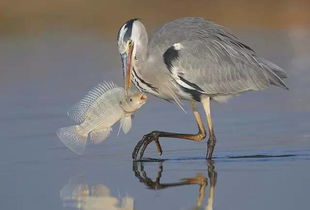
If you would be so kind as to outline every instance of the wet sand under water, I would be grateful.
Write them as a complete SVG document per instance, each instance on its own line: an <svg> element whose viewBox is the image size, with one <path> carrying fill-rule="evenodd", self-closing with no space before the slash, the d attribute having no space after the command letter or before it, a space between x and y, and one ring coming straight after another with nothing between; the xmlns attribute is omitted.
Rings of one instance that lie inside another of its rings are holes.
<svg viewBox="0 0 310 210"><path fill-rule="evenodd" d="M77 156L64 147L55 134L56 129L73 123L66 116L66 111L101 80L112 80L121 85L122 79L120 60L115 43L89 34L69 34L46 33L34 38L1 38L0 59L2 67L0 82L1 89L0 142L0 209L7 209L115 209L208 209L242 210L275 209L287 210L296 209L307 209L310 191L310 91L310 65L309 61L310 49L303 43L310 38L310 31L256 31L239 33L260 54L270 59L288 71L290 91L274 88L255 93L246 93L233 99L226 104L213 104L213 114L218 143L216 148L214 161L209 162L204 159L206 151L206 141L199 143L170 139L162 139L163 155L158 155L154 144L150 145L142 162L132 162L131 153L136 143L146 133L154 129L159 130L186 132L197 132L189 106L185 103L186 114L172 104L153 98L136 114L132 131L127 135L116 136L117 125L109 139L97 146L89 145L84 156Z"/></svg>

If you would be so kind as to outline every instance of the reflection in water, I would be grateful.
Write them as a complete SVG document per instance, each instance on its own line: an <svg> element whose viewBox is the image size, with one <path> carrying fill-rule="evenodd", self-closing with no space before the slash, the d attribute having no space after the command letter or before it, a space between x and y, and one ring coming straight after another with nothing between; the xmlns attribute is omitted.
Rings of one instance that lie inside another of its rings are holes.
<svg viewBox="0 0 310 210"><path fill-rule="evenodd" d="M80 177L76 179L71 179L68 184L64 186L60 192L60 196L64 203L64 207L72 207L77 209L94 210L134 210L134 199L130 197L126 196L122 198L113 197L110 193L110 189L106 186L102 184L92 184L94 185L81 184L83 180Z"/></svg>
<svg viewBox="0 0 310 210"><path fill-rule="evenodd" d="M145 184L149 189L157 190L172 187L188 185L199 185L199 190L194 209L202 209L202 204L205 197L206 189L208 183L208 179L201 173L197 173L196 176L181 179L180 181L169 183L163 183L160 181L162 176L163 170L163 162L159 163L158 171L156 177L154 181L148 176L144 169L144 161L139 162L133 161L133 171L135 175L141 183ZM213 205L215 189L217 178L217 173L215 170L214 161L208 161L208 175L210 187L209 195L207 204L205 208L207 210L213 210Z"/></svg>
<svg viewBox="0 0 310 210"><path fill-rule="evenodd" d="M121 197L112 196L108 187L102 184L84 184L84 181L82 177L76 177L70 179L68 184L63 187L60 192L60 197L63 201L64 207L89 210L134 210L134 198L127 196L121 198ZM158 168L155 180L152 180L147 174L144 168L145 162L139 162L133 161L133 172L140 182L147 186L149 189L156 190L164 189L172 187L191 185L198 185L199 187L196 199L193 203L195 203L193 209L198 210L213 210L213 206L216 182L217 180L217 173L213 161L208 161L208 173L207 177L202 173L198 173L194 176L181 179L177 181L168 183L161 183L161 177L164 172L163 167L164 162L160 162ZM206 197L207 185L209 184L209 192L206 206L203 204Z"/></svg>

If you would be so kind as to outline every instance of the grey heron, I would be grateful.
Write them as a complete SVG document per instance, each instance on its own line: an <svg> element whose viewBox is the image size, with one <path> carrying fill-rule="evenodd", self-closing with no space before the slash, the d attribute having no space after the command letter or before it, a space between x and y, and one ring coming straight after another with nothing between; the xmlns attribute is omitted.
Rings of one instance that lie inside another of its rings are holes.
<svg viewBox="0 0 310 210"><path fill-rule="evenodd" d="M141 91L149 93L166 100L173 101L181 107L181 100L189 100L198 128L198 134L188 134L154 131L144 136L137 144L132 154L133 159L142 158L146 147L152 142L156 143L158 152L163 153L158 137L165 137L185 139L195 141L202 141L206 136L206 131L196 106L196 102L201 102L205 112L208 126L209 135L206 158L211 160L216 141L211 115L210 104L211 100L222 102L235 95L252 90L258 91L273 85L288 89L283 79L287 77L285 72L277 65L257 55L253 49L241 42L238 38L223 27L205 19L196 17L185 17L166 23L154 32L150 39L142 22L138 19L132 19L123 24L118 33L118 47L122 60L125 88L131 87L132 82Z"/></svg>

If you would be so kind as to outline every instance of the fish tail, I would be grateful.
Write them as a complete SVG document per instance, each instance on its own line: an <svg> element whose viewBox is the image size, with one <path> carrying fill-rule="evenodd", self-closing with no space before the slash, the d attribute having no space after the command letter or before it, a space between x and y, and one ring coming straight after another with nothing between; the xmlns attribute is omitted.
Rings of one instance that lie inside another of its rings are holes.
<svg viewBox="0 0 310 210"><path fill-rule="evenodd" d="M65 146L72 151L77 154L82 155L84 152L87 140L87 134L85 135L82 131L81 133L81 129L79 125L75 125L75 126L64 127L57 130L56 134Z"/></svg>

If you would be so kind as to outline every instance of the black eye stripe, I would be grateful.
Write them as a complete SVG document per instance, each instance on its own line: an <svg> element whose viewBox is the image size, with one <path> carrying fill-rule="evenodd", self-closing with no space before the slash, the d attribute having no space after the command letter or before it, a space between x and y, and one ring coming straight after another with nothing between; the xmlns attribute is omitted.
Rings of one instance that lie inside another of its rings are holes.
<svg viewBox="0 0 310 210"><path fill-rule="evenodd" d="M133 23L137 20L138 20L136 17L135 19L131 19L129 20L124 24L123 25L120 29L118 33L118 41L120 37L119 37L121 29L124 28L124 30L127 29L125 34L124 35L123 39L124 41L128 41L130 38L132 34Z"/></svg>

